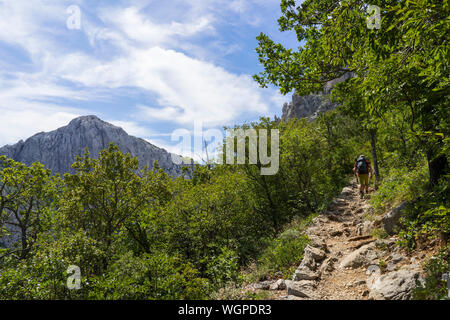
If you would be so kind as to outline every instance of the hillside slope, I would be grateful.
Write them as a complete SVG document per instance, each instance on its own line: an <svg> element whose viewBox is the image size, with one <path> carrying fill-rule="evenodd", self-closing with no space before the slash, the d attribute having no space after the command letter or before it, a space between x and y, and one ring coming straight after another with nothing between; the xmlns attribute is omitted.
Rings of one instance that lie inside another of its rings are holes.
<svg viewBox="0 0 450 320"><path fill-rule="evenodd" d="M265 290L271 290L270 298L280 300L407 300L412 298L412 291L416 286L416 281L423 282L423 274L422 263L432 256L434 252L416 251L409 253L396 246L397 237L378 239L373 236L373 230L382 224L381 217L369 219L372 215L372 208L368 201L369 195L364 199L360 199L357 183L352 183L334 200L329 210L315 218L306 231L311 243L304 249L304 256L299 266L290 280L283 279L267 281L263 283L249 285L243 290L255 292Z"/></svg>

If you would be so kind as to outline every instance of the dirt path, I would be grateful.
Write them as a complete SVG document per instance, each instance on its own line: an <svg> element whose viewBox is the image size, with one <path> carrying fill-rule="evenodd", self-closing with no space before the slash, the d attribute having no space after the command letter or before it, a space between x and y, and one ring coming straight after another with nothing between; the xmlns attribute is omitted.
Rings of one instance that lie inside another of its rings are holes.
<svg viewBox="0 0 450 320"><path fill-rule="evenodd" d="M396 245L397 237L378 239L371 236L378 223L374 220L373 210L369 202L371 194L374 190L360 199L358 186L354 180L350 185L343 189L341 194L334 200L327 211L316 217L306 231L310 241L309 245L305 248L303 258L291 280L266 281L247 286L254 292L265 290L271 290L270 299L285 300L355 300L378 299L410 299L412 290L422 275L420 264L433 254L432 250L426 251L405 252ZM381 223L378 216L377 221Z"/></svg>
<svg viewBox="0 0 450 320"><path fill-rule="evenodd" d="M343 190L343 192L334 202L330 210L323 215L317 218L313 226L308 229L308 235L312 237L318 237L324 241L328 250L327 259L324 263L329 262L328 266L322 268L322 273L315 292L315 298L320 299L339 300L366 299L368 295L366 283L367 276L365 267L352 269L340 268L339 267L345 257L352 252L376 240L372 236L368 234L364 224L363 214L366 214L370 206L367 202L367 194L364 199L360 199L358 185L354 183Z"/></svg>

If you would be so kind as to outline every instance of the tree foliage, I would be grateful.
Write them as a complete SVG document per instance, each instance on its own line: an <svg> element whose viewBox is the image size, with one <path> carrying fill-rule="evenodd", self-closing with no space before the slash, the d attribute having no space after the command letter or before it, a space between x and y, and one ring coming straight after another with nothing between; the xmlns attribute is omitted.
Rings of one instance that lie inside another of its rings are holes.
<svg viewBox="0 0 450 320"><path fill-rule="evenodd" d="M38 162L30 166L0 156L0 239L4 242L0 252L0 299L206 299L223 286L242 281L241 270L256 261L269 273L289 269L299 262L308 239L302 235L302 228L292 228L293 221L309 221L313 215L323 211L348 182L356 154L370 153L383 174L380 189L373 198L375 208L381 210L400 201L411 200L415 203L404 222L400 237L410 247L423 238L439 236L445 239L449 234L448 187L449 126L448 89L448 41L449 9L447 0L371 1L381 8L381 29L368 29L368 4L358 0L305 0L299 6L295 0L281 0L280 31L295 31L300 45L298 50L287 49L263 34L259 35L257 52L264 71L254 77L262 87L273 83L285 94L295 90L299 95L321 91L325 83L345 75L352 75L334 87L331 98L341 105L335 110L318 116L317 120L297 119L281 121L264 118L248 124L235 125L234 129L269 130L279 130L279 169L276 175L261 175L262 163L249 160L250 140L245 142L246 158L243 164L210 163L205 166L196 165L191 179L170 177L155 163L152 169L139 170L138 160L112 144L95 158L87 151L73 163L75 174L66 174L63 179L54 176ZM74 265L81 269L80 290L70 290L67 285L68 267ZM434 277L443 268L429 268ZM224 140L224 147L231 146L230 141ZM428 295L427 288L418 294Z"/></svg>

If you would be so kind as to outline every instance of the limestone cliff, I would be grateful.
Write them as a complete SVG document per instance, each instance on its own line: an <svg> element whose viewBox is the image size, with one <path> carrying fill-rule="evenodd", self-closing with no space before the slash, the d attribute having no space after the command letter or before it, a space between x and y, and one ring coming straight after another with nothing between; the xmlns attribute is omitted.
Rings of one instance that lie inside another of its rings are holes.
<svg viewBox="0 0 450 320"><path fill-rule="evenodd" d="M330 81L326 84L321 92L316 93L304 96L300 96L296 93L293 94L291 103L285 103L282 110L282 119L286 121L292 118L308 118L312 120L316 118L320 114L332 110L337 107L337 103L332 103L330 99L331 92L334 86L338 83L346 80L350 78L352 74L345 74L345 75L337 79Z"/></svg>
<svg viewBox="0 0 450 320"><path fill-rule="evenodd" d="M86 146L93 157L97 157L100 151L107 148L110 142L117 144L122 152L128 153L138 158L141 167L147 166L151 169L155 160L157 160L161 168L165 169L167 173L173 176L177 176L181 175L181 166L173 164L170 153L142 139L128 135L122 128L113 125L102 120L95 116L82 116L71 121L68 125L51 132L45 133L44 132L36 134L25 141L21 141L13 145L8 145L0 148L0 154L29 165L34 162L40 162L55 173L63 174L68 172L73 173L71 166L77 155L83 155Z"/></svg>

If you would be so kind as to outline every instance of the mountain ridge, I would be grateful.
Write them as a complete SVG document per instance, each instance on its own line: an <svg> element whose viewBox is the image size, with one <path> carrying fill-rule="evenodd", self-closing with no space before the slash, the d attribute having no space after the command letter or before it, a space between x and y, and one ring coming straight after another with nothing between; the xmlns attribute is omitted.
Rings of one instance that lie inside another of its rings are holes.
<svg viewBox="0 0 450 320"><path fill-rule="evenodd" d="M67 125L52 131L37 133L25 140L21 140L15 144L11 145L6 145L0 148L0 154L24 163L30 165L34 162L41 162L54 173L65 174L75 172L71 167L77 155L80 156L84 154L84 149L87 148L93 157L97 158L100 151L106 149L111 142L118 145L119 149L125 153L129 153L133 156L138 158L141 169L145 166L152 168L155 160L158 161L159 166L165 170L169 175L176 176L181 176L181 166L173 163L171 153L162 148L158 147L143 139L129 135L124 129L107 122L94 115L85 115L71 120Z"/></svg>
<svg viewBox="0 0 450 320"><path fill-rule="evenodd" d="M322 91L302 96L294 92L292 96L291 102L287 103L287 102L283 104L281 119L285 121L294 118L306 118L313 120L321 113L325 113L334 109L338 106L338 103L332 102L330 97L332 91L336 84L343 82L353 77L353 73L347 73L342 76L333 80L327 82L324 86Z"/></svg>

